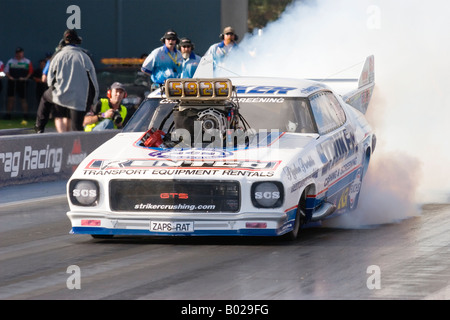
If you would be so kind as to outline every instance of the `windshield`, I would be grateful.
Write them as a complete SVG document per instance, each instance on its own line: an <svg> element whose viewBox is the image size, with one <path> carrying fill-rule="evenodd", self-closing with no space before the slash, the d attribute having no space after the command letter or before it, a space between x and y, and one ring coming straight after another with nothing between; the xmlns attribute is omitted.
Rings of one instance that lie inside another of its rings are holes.
<svg viewBox="0 0 450 320"><path fill-rule="evenodd" d="M238 104L239 112L248 124L249 127L256 130L277 130L282 132L315 133L317 132L316 126L312 119L308 100L304 98L274 98L246 97L233 100ZM168 131L173 122L172 109L177 106L177 103L165 99L153 98L144 101L124 128L123 132L144 132L152 128ZM202 109L207 108L202 104ZM214 108L213 104L210 108Z"/></svg>
<svg viewBox="0 0 450 320"><path fill-rule="evenodd" d="M240 112L248 122L251 128L258 130L277 130L283 132L312 133L316 132L314 123L313 123L307 99L299 98L270 98L252 97L250 98L239 98Z"/></svg>

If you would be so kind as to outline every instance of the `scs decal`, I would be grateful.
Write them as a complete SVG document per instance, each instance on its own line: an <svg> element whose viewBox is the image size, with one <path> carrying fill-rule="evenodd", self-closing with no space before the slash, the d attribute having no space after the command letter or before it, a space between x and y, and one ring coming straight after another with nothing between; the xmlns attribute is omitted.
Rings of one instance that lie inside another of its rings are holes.
<svg viewBox="0 0 450 320"><path fill-rule="evenodd" d="M256 192L254 193L255 199L259 200L264 199L279 199L280 197L280 192L276 191L272 192L267 191L265 192Z"/></svg>
<svg viewBox="0 0 450 320"><path fill-rule="evenodd" d="M74 189L72 193L74 197L96 197L97 195L97 190L89 189Z"/></svg>

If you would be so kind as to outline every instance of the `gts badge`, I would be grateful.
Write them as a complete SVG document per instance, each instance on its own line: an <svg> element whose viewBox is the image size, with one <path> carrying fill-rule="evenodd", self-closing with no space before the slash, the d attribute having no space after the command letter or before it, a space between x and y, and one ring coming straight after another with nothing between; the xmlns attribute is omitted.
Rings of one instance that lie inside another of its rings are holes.
<svg viewBox="0 0 450 320"><path fill-rule="evenodd" d="M161 199L187 199L189 198L187 193L161 193L160 196Z"/></svg>

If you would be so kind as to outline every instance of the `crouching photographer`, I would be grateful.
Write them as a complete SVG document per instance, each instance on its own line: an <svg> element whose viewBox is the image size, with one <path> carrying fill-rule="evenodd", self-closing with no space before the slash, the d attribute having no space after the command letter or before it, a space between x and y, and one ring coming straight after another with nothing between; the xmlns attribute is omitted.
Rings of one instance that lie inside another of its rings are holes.
<svg viewBox="0 0 450 320"><path fill-rule="evenodd" d="M86 132L93 131L97 131L109 129L121 129L124 123L123 122L127 114L127 109L125 106L121 105L122 101L127 95L124 85L118 82L114 82L111 86L107 93L107 98L101 98L97 104L92 106L91 110L85 116L83 125Z"/></svg>

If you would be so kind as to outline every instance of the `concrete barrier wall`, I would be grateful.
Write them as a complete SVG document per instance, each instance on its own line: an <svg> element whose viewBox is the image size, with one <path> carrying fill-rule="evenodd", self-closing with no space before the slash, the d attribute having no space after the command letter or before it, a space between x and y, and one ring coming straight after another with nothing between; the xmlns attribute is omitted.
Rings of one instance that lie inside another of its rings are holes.
<svg viewBox="0 0 450 320"><path fill-rule="evenodd" d="M117 134L120 131L114 130L99 132L78 132L56 133L32 134L26 134L6 136L0 136L0 187L46 181L54 181L64 179L68 179L72 174L78 165L85 157L99 146Z"/></svg>

